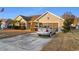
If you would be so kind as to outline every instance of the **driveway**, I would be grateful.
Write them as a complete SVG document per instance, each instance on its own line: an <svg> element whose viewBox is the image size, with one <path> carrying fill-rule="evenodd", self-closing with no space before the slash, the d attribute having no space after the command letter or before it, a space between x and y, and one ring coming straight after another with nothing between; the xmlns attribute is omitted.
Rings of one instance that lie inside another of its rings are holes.
<svg viewBox="0 0 79 59"><path fill-rule="evenodd" d="M52 39L48 37L40 37L35 33L31 33L29 34L25 34L14 37L2 39L0 39L0 51L38 51L42 49L44 45L45 45Z"/></svg>

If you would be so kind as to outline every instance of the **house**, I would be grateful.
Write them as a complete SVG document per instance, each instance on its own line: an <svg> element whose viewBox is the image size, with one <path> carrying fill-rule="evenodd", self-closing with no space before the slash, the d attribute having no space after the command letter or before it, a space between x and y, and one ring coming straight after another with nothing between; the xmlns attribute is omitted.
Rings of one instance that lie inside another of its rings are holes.
<svg viewBox="0 0 79 59"><path fill-rule="evenodd" d="M16 24L20 25L25 24L26 28L31 28L29 29L35 30L36 27L37 29L37 26L41 26L42 23L43 26L47 26L47 25L52 28L55 29L57 29L59 32L61 30L63 25L64 19L48 11L44 13L45 14L40 15L26 16L21 15L17 16L15 20L17 21Z"/></svg>
<svg viewBox="0 0 79 59"><path fill-rule="evenodd" d="M77 18L76 17L71 25L74 29L78 24L78 22L79 22Z"/></svg>
<svg viewBox="0 0 79 59"><path fill-rule="evenodd" d="M15 22L16 20L15 26L17 23L18 27L20 24L21 26L25 25L26 28L33 28L34 26L33 22L37 17L38 19L39 15L27 16L20 15L16 17Z"/></svg>
<svg viewBox="0 0 79 59"><path fill-rule="evenodd" d="M6 29L7 28L7 24L6 21L8 20L4 19L1 19L0 29Z"/></svg>
<svg viewBox="0 0 79 59"><path fill-rule="evenodd" d="M62 28L64 20L64 19L48 11L46 12L40 16L35 20L33 21L37 24L35 25L38 25L39 28L40 25L44 26L48 26L54 28L52 29L56 29L60 32Z"/></svg>
<svg viewBox="0 0 79 59"><path fill-rule="evenodd" d="M79 19L78 17L75 21L76 27L76 29L79 29Z"/></svg>

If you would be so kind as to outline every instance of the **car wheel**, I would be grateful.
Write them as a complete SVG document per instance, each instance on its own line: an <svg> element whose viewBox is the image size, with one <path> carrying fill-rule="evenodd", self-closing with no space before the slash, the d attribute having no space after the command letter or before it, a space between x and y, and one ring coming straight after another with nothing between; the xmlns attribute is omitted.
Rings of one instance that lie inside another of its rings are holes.
<svg viewBox="0 0 79 59"><path fill-rule="evenodd" d="M40 34L37 35L42 36Z"/></svg>
<svg viewBox="0 0 79 59"><path fill-rule="evenodd" d="M50 33L49 36L50 38L52 35L52 33Z"/></svg>

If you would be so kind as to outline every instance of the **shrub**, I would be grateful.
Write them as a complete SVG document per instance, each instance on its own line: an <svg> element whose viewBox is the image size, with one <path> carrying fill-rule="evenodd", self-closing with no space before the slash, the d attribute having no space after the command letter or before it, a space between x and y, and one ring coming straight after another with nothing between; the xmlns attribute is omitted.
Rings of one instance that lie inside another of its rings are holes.
<svg viewBox="0 0 79 59"><path fill-rule="evenodd" d="M71 22L69 20L65 20L63 24L64 25L63 28L63 32L69 32L71 29Z"/></svg>
<svg viewBox="0 0 79 59"><path fill-rule="evenodd" d="M20 26L20 29L25 30L27 28L24 26Z"/></svg>

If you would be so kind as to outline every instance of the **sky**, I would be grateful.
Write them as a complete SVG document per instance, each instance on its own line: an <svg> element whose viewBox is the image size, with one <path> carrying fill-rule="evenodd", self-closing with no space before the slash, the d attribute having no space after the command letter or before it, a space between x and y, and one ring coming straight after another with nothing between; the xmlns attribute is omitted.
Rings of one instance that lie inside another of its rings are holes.
<svg viewBox="0 0 79 59"><path fill-rule="evenodd" d="M14 19L18 16L20 15L29 16L36 15L40 15L47 11L54 13L56 15L61 16L66 12L73 12L71 13L77 16L79 16L79 7L0 7L0 9L3 8L4 8L4 12L0 13L0 19L4 18L8 19L9 18Z"/></svg>

